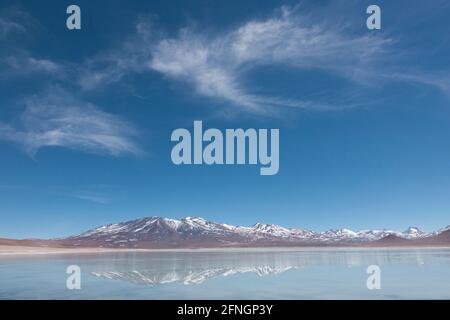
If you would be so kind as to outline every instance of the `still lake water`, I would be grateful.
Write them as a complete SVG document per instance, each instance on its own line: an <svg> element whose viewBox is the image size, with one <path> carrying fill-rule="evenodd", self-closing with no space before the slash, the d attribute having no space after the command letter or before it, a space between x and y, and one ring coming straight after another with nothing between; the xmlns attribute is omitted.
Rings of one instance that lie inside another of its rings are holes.
<svg viewBox="0 0 450 320"><path fill-rule="evenodd" d="M429 249L244 249L154 252L126 252L29 256L0 256L0 299L450 299L450 249ZM66 268L70 265L78 265L81 269L81 290L68 290L66 286ZM378 265L381 269L381 290L368 290L366 284L368 275L365 271L369 265Z"/></svg>

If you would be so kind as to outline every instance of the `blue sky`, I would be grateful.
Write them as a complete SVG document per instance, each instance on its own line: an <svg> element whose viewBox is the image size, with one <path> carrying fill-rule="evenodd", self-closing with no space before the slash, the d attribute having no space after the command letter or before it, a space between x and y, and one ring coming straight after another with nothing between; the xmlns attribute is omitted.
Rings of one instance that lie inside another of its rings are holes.
<svg viewBox="0 0 450 320"><path fill-rule="evenodd" d="M366 23L368 1L285 1L170 1L98 1L76 1L82 11L82 30L68 31L65 26L67 1L5 1L0 7L0 237L55 237L74 234L102 224L155 215L177 218L194 215L229 224L250 225L258 221L317 230L345 227L355 229L380 228L405 229L409 226L417 226L429 231L450 224L450 44L449 25L450 5L445 1L377 1L382 11L382 30L367 30ZM174 166L170 159L170 133L177 128L192 128L193 120L202 120L205 127L224 128L280 128L280 172L273 176L261 176L257 166Z"/></svg>

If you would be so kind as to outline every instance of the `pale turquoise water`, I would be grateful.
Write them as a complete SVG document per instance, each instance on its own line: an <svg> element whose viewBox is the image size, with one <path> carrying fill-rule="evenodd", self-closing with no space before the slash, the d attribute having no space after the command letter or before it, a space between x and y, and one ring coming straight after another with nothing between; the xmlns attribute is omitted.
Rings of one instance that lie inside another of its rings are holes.
<svg viewBox="0 0 450 320"><path fill-rule="evenodd" d="M47 255L31 257L0 257L0 299L217 299L414 299L418 298L433 299L450 299L450 249L372 249L358 250L354 249L312 250L245 250L170 252L120 253ZM66 285L66 268L70 265L78 265L81 269L81 290L67 290ZM368 290L366 286L366 268L370 265L378 265L381 269L381 290Z"/></svg>

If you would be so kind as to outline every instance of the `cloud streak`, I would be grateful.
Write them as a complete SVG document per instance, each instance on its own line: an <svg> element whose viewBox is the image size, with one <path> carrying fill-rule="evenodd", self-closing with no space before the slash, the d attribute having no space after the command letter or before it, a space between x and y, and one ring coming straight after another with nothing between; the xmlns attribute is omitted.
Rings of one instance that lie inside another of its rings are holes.
<svg viewBox="0 0 450 320"><path fill-rule="evenodd" d="M181 29L175 37L164 36L157 32L151 23L151 19L139 19L135 34L121 43L120 47L93 56L76 66L43 58L35 58L28 54L10 55L2 59L4 68L15 74L40 72L64 82L74 79L79 89L86 91L124 81L127 76L148 72L157 72L170 81L181 83L192 89L195 94L229 106L261 114L276 114L282 108L313 110L319 111L347 109L371 103L360 93L355 100L348 99L364 89L375 88L374 84L382 86L385 81L400 81L405 83L432 86L448 94L450 89L447 75L436 77L399 63L394 58L399 55L398 43L380 33L372 32L355 33L354 25L347 21L343 23L336 21L330 24L304 12L300 13L298 8L282 7L268 18L248 21L231 29L213 34L191 27ZM321 76L341 77L346 86L344 94L334 93L330 90L320 95L310 95L299 98L288 94L262 93L264 86L257 91L250 86L258 81L251 74L266 66L286 66L299 74L317 70Z"/></svg>
<svg viewBox="0 0 450 320"><path fill-rule="evenodd" d="M26 53L21 54L9 55L4 58L2 64L4 68L4 72L9 74L18 75L30 74L41 73L58 76L63 76L65 72L65 67L57 62L52 61L48 59L43 59L35 58Z"/></svg>
<svg viewBox="0 0 450 320"><path fill-rule="evenodd" d="M100 86L122 80L126 74L152 70L164 75L167 79L184 83L194 89L196 94L256 112L266 112L280 106L306 109L327 110L336 107L325 105L319 101L313 101L262 95L251 91L246 83L246 76L253 70L266 65L285 65L298 70L319 69L352 80L361 81L373 71L374 66L384 55L392 40L371 34L357 36L346 35L346 29L335 25L329 26L323 23L314 22L290 8L283 7L278 13L264 20L252 20L226 32L210 36L191 28L183 28L175 38L157 37L153 35L148 25L142 21L138 22L136 36L120 49L92 59L83 66L79 81L84 89L90 90Z"/></svg>
<svg viewBox="0 0 450 320"><path fill-rule="evenodd" d="M0 17L0 38L5 38L11 34L14 33L21 33L25 32L25 28L20 24L14 21L13 21Z"/></svg>
<svg viewBox="0 0 450 320"><path fill-rule="evenodd" d="M3 40L2 47L0 51L0 80L8 79L12 76L26 76L40 74L44 74L53 77L62 78L66 76L70 69L68 63L60 63L47 58L37 57L33 56L27 48L25 44L28 36L35 33L35 30L40 28L39 24L28 14L15 8L0 12L0 40Z"/></svg>
<svg viewBox="0 0 450 320"><path fill-rule="evenodd" d="M347 99L358 92L383 86L386 81L400 81L406 84L416 84L432 86L447 94L450 90L447 75L437 77L417 70L411 63L399 61L403 53L399 40L386 37L386 33L368 32L356 32L357 28L348 21L334 21L330 24L317 18L315 14L300 13L298 8L282 7L271 16L265 19L251 20L231 29L213 34L191 27L182 28L175 37L161 36L148 21L141 19L136 26L136 34L130 38L120 47L90 59L82 66L78 78L79 85L85 90L94 90L99 87L122 81L127 75L153 71L162 75L169 81L181 83L192 89L195 94L229 106L261 114L276 114L282 108L313 110L319 111L347 109L372 103L362 95L354 101ZM256 81L251 73L266 66L286 66L298 73L316 71L321 75L341 78L347 86L343 95L331 93L312 97L304 96L300 98L283 94L278 95L261 93L265 86L256 91L250 87ZM407 55L414 55L409 50Z"/></svg>
<svg viewBox="0 0 450 320"><path fill-rule="evenodd" d="M152 41L154 40L150 22L140 19L135 27L136 32L133 37L122 43L120 47L110 51L101 53L86 60L79 68L77 80L78 85L85 91L92 90L114 83L120 82L127 74L134 73L141 73L149 70L145 66L152 53L153 46Z"/></svg>
<svg viewBox="0 0 450 320"><path fill-rule="evenodd" d="M5 9L0 10L0 39L5 39L8 37L15 35L21 35L26 34L30 27L35 26L35 21L25 12L15 7Z"/></svg>
<svg viewBox="0 0 450 320"><path fill-rule="evenodd" d="M88 152L116 156L128 154L139 156L143 152L134 140L137 133L135 129L121 117L104 112L94 105L75 98L68 92L58 87L52 87L44 94L27 99L25 103L25 108L21 114L16 125L0 123L0 139L15 143L30 156L34 157L41 148L48 147L61 147Z"/></svg>
<svg viewBox="0 0 450 320"><path fill-rule="evenodd" d="M110 203L110 200L107 198L106 197L93 194L72 194L71 196L80 200L87 201L99 204L106 204Z"/></svg>

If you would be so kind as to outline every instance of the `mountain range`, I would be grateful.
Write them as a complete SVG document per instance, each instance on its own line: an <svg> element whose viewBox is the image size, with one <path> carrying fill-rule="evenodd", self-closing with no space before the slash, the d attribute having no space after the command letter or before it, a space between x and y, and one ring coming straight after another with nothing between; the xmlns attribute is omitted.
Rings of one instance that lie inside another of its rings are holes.
<svg viewBox="0 0 450 320"><path fill-rule="evenodd" d="M286 228L278 225L257 223L250 227L237 226L209 221L199 217L188 217L179 220L160 217L148 217L140 219L101 226L78 235L53 241L60 245L67 246L89 246L128 248L176 248L266 246L330 246L341 245L345 246L356 245L374 246L405 245L450 245L450 226L430 233L425 232L415 227L411 227L402 232L390 230L371 230L353 231L349 229L334 229L323 232L317 232L300 228Z"/></svg>
<svg viewBox="0 0 450 320"><path fill-rule="evenodd" d="M0 245L7 245L73 247L133 248L141 249L152 248L203 248L226 247L254 247L331 246L450 246L450 226L438 230L430 233L425 232L416 227L410 227L402 232L384 229L355 231L348 229L333 229L322 232L318 232L300 228L288 228L273 224L257 223L250 227L238 226L208 221L199 217L187 217L179 220L161 217L146 217L144 218L118 223L104 225L75 236L50 240L28 239L22 240L0 239Z"/></svg>

